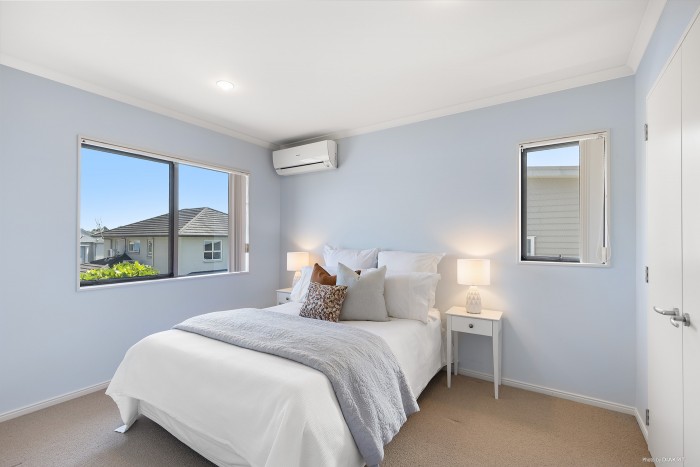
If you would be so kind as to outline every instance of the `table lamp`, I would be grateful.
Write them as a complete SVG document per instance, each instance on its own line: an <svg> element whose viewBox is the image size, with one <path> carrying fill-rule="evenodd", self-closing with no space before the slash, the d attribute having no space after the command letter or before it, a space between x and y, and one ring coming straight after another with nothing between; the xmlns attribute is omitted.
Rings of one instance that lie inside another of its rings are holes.
<svg viewBox="0 0 700 467"><path fill-rule="evenodd" d="M287 252L287 271L291 271L295 272L294 279L293 277L292 288L297 283L301 276L301 269L309 264L309 252Z"/></svg>
<svg viewBox="0 0 700 467"><path fill-rule="evenodd" d="M490 285L490 260L486 259L457 259L457 280L458 284L470 286L466 297L466 312L474 314L481 313L482 306L480 294L477 286L484 285Z"/></svg>

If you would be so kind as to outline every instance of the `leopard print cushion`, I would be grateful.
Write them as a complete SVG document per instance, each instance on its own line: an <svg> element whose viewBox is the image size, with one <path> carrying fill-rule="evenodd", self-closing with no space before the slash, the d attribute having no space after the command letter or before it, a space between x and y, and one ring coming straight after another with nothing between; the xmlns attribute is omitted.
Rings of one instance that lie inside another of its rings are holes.
<svg viewBox="0 0 700 467"><path fill-rule="evenodd" d="M348 286L324 285L314 282L310 282L306 299L300 311L300 316L304 317L329 321L338 322L343 302L345 298Z"/></svg>

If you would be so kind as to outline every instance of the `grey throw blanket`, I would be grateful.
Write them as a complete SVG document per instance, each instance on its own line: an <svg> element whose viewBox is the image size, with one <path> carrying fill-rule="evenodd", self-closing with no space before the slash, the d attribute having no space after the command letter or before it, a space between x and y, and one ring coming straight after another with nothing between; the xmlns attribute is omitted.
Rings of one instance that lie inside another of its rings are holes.
<svg viewBox="0 0 700 467"><path fill-rule="evenodd" d="M347 424L359 451L368 465L377 465L383 460L385 444L392 440L409 415L419 410L416 400L393 353L383 339L366 331L342 324L253 309L241 309L205 314L191 318L173 327L245 348L286 358L304 364L325 374L331 383Z"/></svg>

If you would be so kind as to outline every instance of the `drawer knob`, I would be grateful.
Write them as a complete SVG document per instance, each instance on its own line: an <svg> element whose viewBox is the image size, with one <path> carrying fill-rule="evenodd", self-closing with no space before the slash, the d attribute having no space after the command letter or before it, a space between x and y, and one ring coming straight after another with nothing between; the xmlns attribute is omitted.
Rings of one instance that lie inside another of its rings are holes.
<svg viewBox="0 0 700 467"><path fill-rule="evenodd" d="M469 328L473 328L474 326L475 325L470 323L469 326Z"/></svg>

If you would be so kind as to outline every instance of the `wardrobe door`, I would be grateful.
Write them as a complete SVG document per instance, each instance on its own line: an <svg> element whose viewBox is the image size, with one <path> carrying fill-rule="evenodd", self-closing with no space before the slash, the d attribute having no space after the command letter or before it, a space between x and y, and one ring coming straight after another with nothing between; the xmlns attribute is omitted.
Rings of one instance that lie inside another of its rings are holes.
<svg viewBox="0 0 700 467"><path fill-rule="evenodd" d="M683 206L683 296L684 312L689 314L690 326L681 326L683 330L683 372L684 394L684 453L686 466L700 466L700 333L699 329L700 321L700 22L697 21L683 42L682 51L683 68L682 73L682 158L683 172L682 176Z"/></svg>
<svg viewBox="0 0 700 467"><path fill-rule="evenodd" d="M672 325L669 318L674 309L683 310L682 293L681 151L681 55L678 52L647 99L647 120L649 127L649 138L647 144L647 233L649 278L648 291L648 405L650 412L649 435L649 447L652 457L666 458L683 456L682 329ZM700 207L700 199L695 203Z"/></svg>

